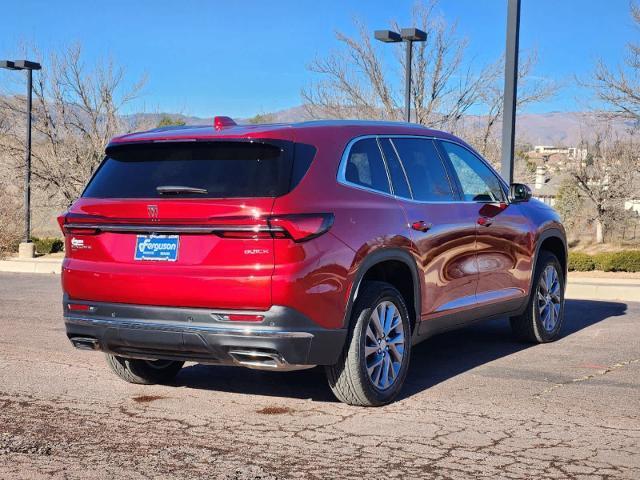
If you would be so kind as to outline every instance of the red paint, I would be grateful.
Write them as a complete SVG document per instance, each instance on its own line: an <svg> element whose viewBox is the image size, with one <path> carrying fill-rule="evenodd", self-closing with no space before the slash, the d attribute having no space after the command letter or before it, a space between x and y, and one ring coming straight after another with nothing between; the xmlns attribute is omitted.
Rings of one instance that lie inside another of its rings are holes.
<svg viewBox="0 0 640 480"><path fill-rule="evenodd" d="M221 200L163 198L123 200L79 198L60 221L65 233L65 256L62 279L64 291L73 299L134 304L265 311L273 305L291 306L325 328L339 328L344 326L346 307L362 264L375 251L393 248L407 251L415 261L422 294L420 318L425 321L447 312L474 308L476 295L508 288L523 296L528 292L537 236L547 226L561 228L556 215L536 202L494 205L469 202L423 203L395 198L343 185L335 181L339 163L348 141L360 135L422 135L460 141L453 136L414 125L362 123L336 124L330 122L289 125L236 125L216 117L216 126L151 131L116 137L112 143L188 140L279 139L315 146L317 153L308 171L294 190L278 198L227 199ZM102 231L99 226L120 224L196 226L254 226L256 231L222 230L215 234L181 234L177 262L134 261L136 234ZM281 227L281 231L264 233L263 228ZM148 205L158 207L151 218Z"/></svg>
<svg viewBox="0 0 640 480"><path fill-rule="evenodd" d="M230 117L224 116L216 116L214 119L214 127L216 130L220 130L226 127L232 127L237 125L235 121L233 121Z"/></svg>

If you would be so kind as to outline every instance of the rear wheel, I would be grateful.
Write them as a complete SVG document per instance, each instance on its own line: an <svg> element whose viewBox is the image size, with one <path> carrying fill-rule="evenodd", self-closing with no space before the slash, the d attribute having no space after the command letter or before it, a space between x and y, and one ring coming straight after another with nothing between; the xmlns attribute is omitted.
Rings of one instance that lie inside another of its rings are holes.
<svg viewBox="0 0 640 480"><path fill-rule="evenodd" d="M165 360L150 360L132 359L109 354L106 354L106 360L112 371L122 379L130 383L139 384L160 384L169 382L173 380L182 367L184 362Z"/></svg>
<svg viewBox="0 0 640 480"><path fill-rule="evenodd" d="M512 317L510 321L513 333L520 340L536 343L543 343L556 340L559 336L564 318L564 299L565 283L564 272L556 256L548 251L541 251L535 270L529 301L525 311L521 316Z"/></svg>
<svg viewBox="0 0 640 480"><path fill-rule="evenodd" d="M408 311L402 296L392 285L382 282L367 282L360 287L360 293L352 311L353 325L344 350L337 364L326 368L327 377L331 388L336 397L343 402L351 405L368 406L377 406L386 404L392 401L402 388L407 372L411 346L411 334Z"/></svg>

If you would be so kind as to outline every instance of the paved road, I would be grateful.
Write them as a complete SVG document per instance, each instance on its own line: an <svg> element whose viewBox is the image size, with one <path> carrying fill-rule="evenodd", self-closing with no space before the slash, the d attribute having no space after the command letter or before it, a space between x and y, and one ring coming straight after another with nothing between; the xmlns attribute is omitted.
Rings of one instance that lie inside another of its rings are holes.
<svg viewBox="0 0 640 480"><path fill-rule="evenodd" d="M235 478L580 478L640 478L640 304L586 301L568 301L568 325L561 340L553 344L531 347L512 342L505 321L494 321L437 337L419 345L415 350L403 398L392 405L374 410L350 407L333 401L320 369L278 374L223 367L193 365L183 369L174 386L141 387L124 383L109 372L100 353L75 351L65 338L61 317L58 276L0 273L0 478Z"/></svg>

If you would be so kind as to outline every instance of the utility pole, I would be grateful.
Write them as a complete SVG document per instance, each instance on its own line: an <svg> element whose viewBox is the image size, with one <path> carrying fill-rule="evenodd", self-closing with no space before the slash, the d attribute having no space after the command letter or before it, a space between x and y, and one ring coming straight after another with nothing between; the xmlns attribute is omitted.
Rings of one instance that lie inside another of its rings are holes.
<svg viewBox="0 0 640 480"><path fill-rule="evenodd" d="M24 197L24 234L23 241L19 246L19 257L33 257L35 254L35 250L31 240L30 190L31 182L31 155L32 133L32 74L33 70L40 70L41 66L39 63L26 60L20 60L10 61L0 61L0 68L11 70L27 70L27 86L26 107L27 113L25 155Z"/></svg>
<svg viewBox="0 0 640 480"><path fill-rule="evenodd" d="M508 0L507 27L505 61L505 79L503 113L501 171L503 178L509 182L509 184L513 183L513 179L515 144L515 127L517 99L518 59L520 14L521 0Z"/></svg>

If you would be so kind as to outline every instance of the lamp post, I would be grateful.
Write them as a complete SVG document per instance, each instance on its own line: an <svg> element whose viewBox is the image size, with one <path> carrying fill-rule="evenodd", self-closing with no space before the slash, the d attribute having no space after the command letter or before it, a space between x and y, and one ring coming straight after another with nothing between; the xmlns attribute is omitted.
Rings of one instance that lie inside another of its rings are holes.
<svg viewBox="0 0 640 480"><path fill-rule="evenodd" d="M515 128L517 97L518 61L519 39L520 9L521 0L508 0L507 27L505 61L505 81L503 105L502 145L501 166L501 173L504 179L511 184L513 181L514 159Z"/></svg>
<svg viewBox="0 0 640 480"><path fill-rule="evenodd" d="M20 244L19 253L20 257L33 257L35 253L30 234L30 192L31 166L32 108L32 74L33 70L40 70L41 66L39 63L26 60L18 60L14 61L0 61L0 68L12 70L27 70L27 119L26 134L25 157L24 196L24 236L23 243Z"/></svg>
<svg viewBox="0 0 640 480"><path fill-rule="evenodd" d="M427 38L427 33L417 28L403 28L400 33L389 30L378 30L374 32L375 39L386 43L406 42L405 77L405 117L407 122L410 122L410 107L411 85L412 48L413 42L424 42Z"/></svg>

